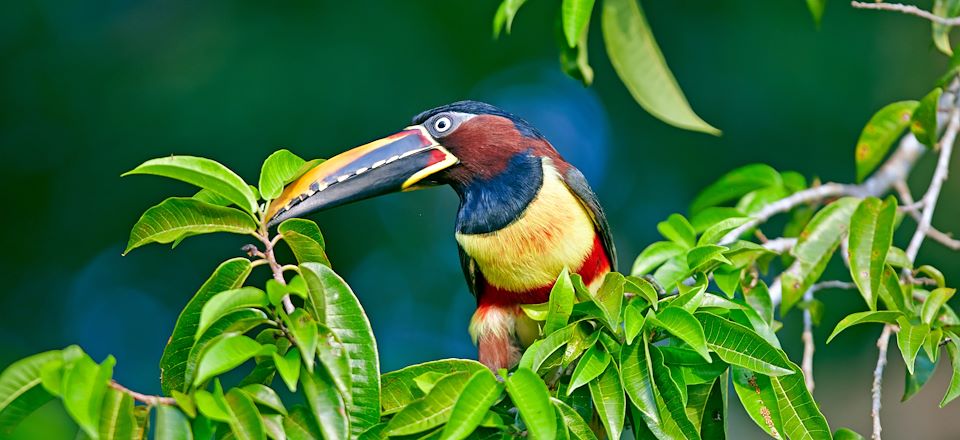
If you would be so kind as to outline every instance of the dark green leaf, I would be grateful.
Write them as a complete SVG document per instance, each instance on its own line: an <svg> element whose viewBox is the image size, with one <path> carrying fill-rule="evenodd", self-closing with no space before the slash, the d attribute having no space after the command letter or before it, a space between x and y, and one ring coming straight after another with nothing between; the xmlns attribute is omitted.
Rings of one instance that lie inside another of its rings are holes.
<svg viewBox="0 0 960 440"><path fill-rule="evenodd" d="M602 28L608 54L615 71L639 104L650 113L667 123L685 129L718 135L720 131L705 122L694 113L669 69L649 27L639 3L633 0L605 0L602 5Z"/></svg>
<svg viewBox="0 0 960 440"><path fill-rule="evenodd" d="M300 372L300 379L306 400L317 423L325 438L330 439L348 438L351 426L347 414L347 405L326 369L319 366L312 373L302 368Z"/></svg>
<svg viewBox="0 0 960 440"><path fill-rule="evenodd" d="M454 439L458 440L467 438L480 424L488 413L489 408L498 400L505 387L487 370L481 370L473 374L463 388L450 413L449 421L444 428L441 435L441 439Z"/></svg>
<svg viewBox="0 0 960 440"><path fill-rule="evenodd" d="M850 220L850 230L848 235L849 251L849 266L851 275L870 309L875 310L881 284L881 278L887 254L892 242L897 206L896 198L892 196L882 202L876 198L870 197L863 200L854 212Z"/></svg>
<svg viewBox="0 0 960 440"><path fill-rule="evenodd" d="M158 405L156 408L157 412L156 421L156 440L193 440L193 432L190 425L189 419L179 410L176 407L167 405Z"/></svg>
<svg viewBox="0 0 960 440"><path fill-rule="evenodd" d="M556 429L555 412L551 403L549 392L546 386L537 374L527 368L519 368L506 379L506 390L517 409L532 438L553 439L556 435Z"/></svg>
<svg viewBox="0 0 960 440"><path fill-rule="evenodd" d="M259 191L263 199L267 200L271 200L279 197L285 185L291 181L300 169L306 162L298 156L285 149L281 149L270 155L264 162L262 166L259 181Z"/></svg>
<svg viewBox="0 0 960 440"><path fill-rule="evenodd" d="M937 144L937 115L940 99L942 92L942 88L936 88L921 100L913 114L910 126L911 131L915 136L919 142L932 148ZM960 1L952 0L946 0L951 2L960 7ZM944 0L935 0L936 3L942 3ZM949 43L948 41L945 48L949 49ZM937 25L934 24L935 30Z"/></svg>
<svg viewBox="0 0 960 440"><path fill-rule="evenodd" d="M236 174L218 162L206 158L187 156L172 156L150 160L122 175L143 174L148 174L161 176L179 180L213 191L224 197L251 214L258 210L256 198L248 185Z"/></svg>
<svg viewBox="0 0 960 440"><path fill-rule="evenodd" d="M908 400L921 390L921 389L929 380L933 375L936 368L936 363L928 357L926 353L920 352L916 358L913 373L905 372L905 386L903 395L900 401L904 402Z"/></svg>
<svg viewBox="0 0 960 440"><path fill-rule="evenodd" d="M136 248L149 243L170 243L186 235L193 235L217 232L227 232L239 234L249 234L255 231L256 225L253 219L245 213L236 209L214 205L191 198L172 197L148 209L133 227L124 254Z"/></svg>
<svg viewBox="0 0 960 440"><path fill-rule="evenodd" d="M857 143L855 155L857 172L857 181L861 182L880 164L893 144L910 122L913 111L918 107L918 101L901 101L887 105L874 114L863 130Z"/></svg>
<svg viewBox="0 0 960 440"><path fill-rule="evenodd" d="M204 305L215 295L223 291L236 288L243 284L250 272L251 268L249 260L242 258L234 258L221 264L200 288L181 313L177 321L170 339L165 348L160 362L161 376L161 384L163 392L168 395L174 390L185 391L192 380L185 375L188 357L191 349Z"/></svg>
<svg viewBox="0 0 960 440"><path fill-rule="evenodd" d="M376 344L370 324L358 300L345 282L328 267L318 263L301 263L300 268L301 275L312 271L322 284L325 303L325 323L343 344L351 362L351 390L352 400L349 407L351 435L357 436L380 420L380 385L379 362Z"/></svg>
<svg viewBox="0 0 960 440"><path fill-rule="evenodd" d="M861 200L850 197L846 197L833 202L818 212L805 228L792 252L796 260L782 275L782 286L783 296L781 304L781 314L785 314L794 305L822 274L829 260L839 245L842 237L848 229L850 218Z"/></svg>
<svg viewBox="0 0 960 440"><path fill-rule="evenodd" d="M682 396L680 387L672 376L670 370L664 365L663 356L660 352L658 347L650 345L649 349L652 375L657 389L666 406L671 418L675 421L682 432L687 439L700 439L699 431L688 418L686 412Z"/></svg>
<svg viewBox="0 0 960 440"><path fill-rule="evenodd" d="M841 332L847 328L854 325L864 323L882 323L891 324L896 322L896 320L904 315L900 312L896 311L866 311L851 314L842 319L837 325L827 340L828 343Z"/></svg>
<svg viewBox="0 0 960 440"><path fill-rule="evenodd" d="M312 262L330 266L329 261L325 252L325 242L320 230L316 223L309 220L297 218L285 220L279 225L277 230L283 237L283 241L290 247L299 263L303 263Z"/></svg>
<svg viewBox="0 0 960 440"><path fill-rule="evenodd" d="M706 341L709 348L720 356L725 362L736 365L764 374L775 376L791 374L790 362L782 352L765 340L751 329L708 313L699 312L694 315L703 326Z"/></svg>
<svg viewBox="0 0 960 440"><path fill-rule="evenodd" d="M244 392L239 389L232 389L225 395L225 401L231 413L230 427L235 437L239 440L266 440L266 432L260 414L251 398Z"/></svg>

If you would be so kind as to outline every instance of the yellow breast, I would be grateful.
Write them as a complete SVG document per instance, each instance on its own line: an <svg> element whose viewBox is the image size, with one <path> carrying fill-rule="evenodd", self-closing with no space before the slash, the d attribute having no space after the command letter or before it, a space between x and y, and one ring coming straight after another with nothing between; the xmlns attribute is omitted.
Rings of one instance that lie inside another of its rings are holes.
<svg viewBox="0 0 960 440"><path fill-rule="evenodd" d="M587 258L593 246L595 230L589 214L577 198L567 187L548 158L543 160L544 179L540 191L517 220L500 230L482 234L456 234L457 241L467 254L474 259L487 282L497 287L514 292L523 292L553 283L564 267L576 271Z"/></svg>

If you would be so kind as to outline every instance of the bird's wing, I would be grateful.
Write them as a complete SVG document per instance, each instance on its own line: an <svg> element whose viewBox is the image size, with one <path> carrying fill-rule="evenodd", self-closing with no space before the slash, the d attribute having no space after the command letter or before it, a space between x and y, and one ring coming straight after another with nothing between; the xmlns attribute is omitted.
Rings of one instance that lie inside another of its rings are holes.
<svg viewBox="0 0 960 440"><path fill-rule="evenodd" d="M597 232L601 236L607 255L610 260L611 270L616 271L617 265L617 261L616 253L609 225L604 212L595 194L592 190L583 174L576 168L572 166L563 174L563 179L568 187L588 210L590 214Z"/></svg>
<svg viewBox="0 0 960 440"><path fill-rule="evenodd" d="M475 260L468 255L462 247L458 245L459 257L461 266L469 289L472 295L476 298L478 298L483 288L482 283L484 283L483 278L478 269Z"/></svg>

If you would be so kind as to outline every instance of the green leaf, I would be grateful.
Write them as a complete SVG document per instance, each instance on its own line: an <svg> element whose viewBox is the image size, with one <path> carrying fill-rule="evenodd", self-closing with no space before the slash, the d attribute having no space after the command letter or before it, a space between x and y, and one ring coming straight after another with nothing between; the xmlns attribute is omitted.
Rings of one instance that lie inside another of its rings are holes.
<svg viewBox="0 0 960 440"><path fill-rule="evenodd" d="M480 424L487 414L489 409L499 398L505 387L487 369L475 372L467 382L452 408L449 419L441 434L441 439L466 439Z"/></svg>
<svg viewBox="0 0 960 440"><path fill-rule="evenodd" d="M937 115L940 99L942 92L942 88L936 88L921 100L912 117L910 125L910 129L919 142L931 148L935 147L937 142ZM950 1L960 7L960 1L952 0L948 0ZM949 49L949 42L947 41L947 49ZM942 2L942 0L936 0L937 3Z"/></svg>
<svg viewBox="0 0 960 440"><path fill-rule="evenodd" d="M724 175L705 189L695 198L690 207L690 213L699 214L707 208L735 200L755 190L773 186L782 186L782 180L780 174L770 166L763 164L750 164L733 170ZM741 215L739 211L734 211Z"/></svg>
<svg viewBox="0 0 960 440"><path fill-rule="evenodd" d="M558 28L557 32L558 36L559 56L561 68L564 73L573 78L588 86L592 83L594 76L594 72L589 63L588 50L588 42L589 26L584 26L574 46L568 45L562 29L563 26L562 19L558 21ZM572 0L575 1L588 1L592 3L595 0Z"/></svg>
<svg viewBox="0 0 960 440"><path fill-rule="evenodd" d="M245 258L235 258L225 262L218 266L208 280L204 283L182 311L177 321L169 341L166 346L160 361L161 381L161 387L164 394L170 395L173 390L186 391L192 379L186 377L187 360L194 341L203 307L215 295L221 292L239 287L245 281L251 270L250 262Z"/></svg>
<svg viewBox="0 0 960 440"><path fill-rule="evenodd" d="M283 240L290 248L293 252L295 257L300 264L311 262L330 266L328 258L325 252L325 242L318 225L314 222L306 219L292 218L281 223L278 227L277 231L283 236Z"/></svg>
<svg viewBox="0 0 960 440"><path fill-rule="evenodd" d="M625 339L626 343L631 344L640 333L645 323L645 318L643 314L644 304L638 300L633 300L624 308L624 321Z"/></svg>
<svg viewBox="0 0 960 440"><path fill-rule="evenodd" d="M249 308L265 308L269 303L267 296L263 291L254 287L242 287L242 288L224 291L214 296L207 301L202 308L196 334L198 338L215 322L230 313L239 310Z"/></svg>
<svg viewBox="0 0 960 440"><path fill-rule="evenodd" d="M584 32L590 20L591 15L595 0L563 0L562 5L562 12L563 32L566 38L567 43L571 48L575 47L580 39L581 34Z"/></svg>
<svg viewBox="0 0 960 440"><path fill-rule="evenodd" d="M904 250L891 245L886 258L887 263L894 267L903 269L904 268L908 269L912 269L912 263L907 257Z"/></svg>
<svg viewBox="0 0 960 440"><path fill-rule="evenodd" d="M102 403L108 387L116 361L112 356L108 356L101 365L97 364L85 354L81 353L77 358L64 363L62 382L62 398L67 411L87 435L94 438L98 436Z"/></svg>
<svg viewBox="0 0 960 440"><path fill-rule="evenodd" d="M134 414L134 402L132 397L128 394L112 388L108 388L103 399L103 404L100 412L99 429L99 440L130 440L132 437L137 424Z"/></svg>
<svg viewBox="0 0 960 440"><path fill-rule="evenodd" d="M730 261L722 255L727 250L726 246L712 245L701 245L689 250L686 255L687 266L691 271L698 272L705 272L720 264L730 264Z"/></svg>
<svg viewBox="0 0 960 440"><path fill-rule="evenodd" d="M826 4L826 0L806 0L807 5L810 12L814 21L816 26L819 28L821 23L823 14Z"/></svg>
<svg viewBox="0 0 960 440"><path fill-rule="evenodd" d="M916 273L926 275L935 281L937 286L942 288L946 286L945 278L941 271L934 267L929 265L922 265L916 269Z"/></svg>
<svg viewBox="0 0 960 440"><path fill-rule="evenodd" d="M601 375L589 383L589 390L597 413L609 438L614 439L620 439L624 424L626 405L623 386L615 363L610 363Z"/></svg>
<svg viewBox="0 0 960 440"><path fill-rule="evenodd" d="M773 388L769 377L751 371L734 365L731 369L734 388L745 411L758 426L774 438L781 438L784 430L776 392Z"/></svg>
<svg viewBox="0 0 960 440"><path fill-rule="evenodd" d="M322 440L323 436L314 418L307 407L299 405L291 409L289 416L283 418L283 428L289 440Z"/></svg>
<svg viewBox="0 0 960 440"><path fill-rule="evenodd" d="M465 388L468 377L466 373L459 372L446 375L440 380L436 384L424 398L416 401L404 408L393 417L388 423L384 433L391 436L409 435L435 428L449 420L454 407Z"/></svg>
<svg viewBox="0 0 960 440"><path fill-rule="evenodd" d="M544 335L549 335L562 327L566 326L573 308L575 297L572 281L570 279L568 270L565 267L560 274L551 290L548 303L548 313L542 331Z"/></svg>
<svg viewBox="0 0 960 440"><path fill-rule="evenodd" d="M918 393L921 389L929 380L933 375L936 368L936 362L930 359L925 352L919 352L916 358L913 373L905 372L905 384L904 393L901 399L902 402L905 402Z"/></svg>
<svg viewBox="0 0 960 440"><path fill-rule="evenodd" d="M517 409L532 438L547 439L553 439L556 435L556 429L555 412L551 404L549 392L545 384L535 372L521 367L506 379L506 390Z"/></svg>
<svg viewBox="0 0 960 440"><path fill-rule="evenodd" d="M206 352L210 345L217 337L226 333L235 333L242 334L257 326L267 323L268 319L264 311L257 309L240 309L229 313L216 321L213 325L197 338L189 353L186 364L185 376L188 381L192 381L195 377L202 354Z"/></svg>
<svg viewBox="0 0 960 440"><path fill-rule="evenodd" d="M0 434L10 435L23 419L52 399L51 395L41 385L41 371L45 366L54 362L62 361L62 355L60 351L46 351L17 361L9 365L0 376Z"/></svg>
<svg viewBox="0 0 960 440"><path fill-rule="evenodd" d="M893 143L910 123L912 114L918 105L918 101L901 101L887 105L874 114L863 130L858 141L855 154L857 173L857 181L861 182L881 163Z"/></svg>
<svg viewBox="0 0 960 440"><path fill-rule="evenodd" d="M603 373L611 361L611 356L599 344L595 344L588 349L579 360L570 378L570 382L566 393L569 397L576 389L588 383Z"/></svg>
<svg viewBox="0 0 960 440"><path fill-rule="evenodd" d="M197 410L195 401L192 396L179 391L175 390L171 393L177 405L188 417L193 418L197 417Z"/></svg>
<svg viewBox="0 0 960 440"><path fill-rule="evenodd" d="M686 248L672 241L662 241L653 243L646 248L639 254L634 263L631 272L632 276L638 276L645 275L671 258L686 253Z"/></svg>
<svg viewBox="0 0 960 440"><path fill-rule="evenodd" d="M324 325L318 324L318 338L317 352L321 362L327 369L341 393L345 396L345 400L350 404L351 398L350 392L352 384L349 355L342 343L332 331Z"/></svg>
<svg viewBox="0 0 960 440"><path fill-rule="evenodd" d="M381 402L383 415L390 415L425 395L415 386L414 380L426 373L436 372L444 375L459 372L464 372L472 375L479 371L488 369L484 365L472 360L458 359L446 359L408 366L402 369L384 374L381 379L382 385Z"/></svg>
<svg viewBox="0 0 960 440"><path fill-rule="evenodd" d="M592 297L595 304L599 307L603 314L605 319L605 324L614 332L618 334L621 332L620 321L620 313L622 305L625 280L623 276L616 272L610 272L605 277L600 287Z"/></svg>
<svg viewBox="0 0 960 440"><path fill-rule="evenodd" d="M261 416L267 437L276 440L286 440L286 434L283 427L283 415L279 414L262 414Z"/></svg>
<svg viewBox="0 0 960 440"><path fill-rule="evenodd" d="M656 42L638 2L633 0L604 0L602 7L602 28L608 55L615 70L636 101L646 110L663 121L680 128L718 135L720 131L703 121L690 107L675 78L668 68L661 51Z"/></svg>
<svg viewBox="0 0 960 440"><path fill-rule="evenodd" d="M953 297L956 289L950 288L945 288L941 287L933 290L923 303L921 310L921 318L924 323L931 324L937 317L941 308L945 305L948 300Z"/></svg>
<svg viewBox="0 0 960 440"><path fill-rule="evenodd" d="M262 405L286 416L287 412L278 394L271 388L262 384L250 384L242 387L241 389L248 394L255 403Z"/></svg>
<svg viewBox="0 0 960 440"><path fill-rule="evenodd" d="M267 200L271 200L280 196L285 185L294 179L299 170L306 162L298 156L285 149L281 149L270 155L264 162L262 166L259 181L259 191L263 199Z"/></svg>
<svg viewBox="0 0 960 440"><path fill-rule="evenodd" d="M137 423L132 437L133 440L147 440L148 436L150 421L150 407L144 406L136 406L134 409L134 417Z"/></svg>
<svg viewBox="0 0 960 440"><path fill-rule="evenodd" d="M298 308L291 314L285 320L296 345L300 350L301 358L308 372L312 372L314 368L318 338L318 331L317 324L313 317L303 309Z"/></svg>
<svg viewBox="0 0 960 440"><path fill-rule="evenodd" d="M942 408L948 404L953 400L960 396L960 337L952 333L948 332L950 339L946 346L947 351L951 361L952 369L951 379L946 393L939 405Z"/></svg>
<svg viewBox="0 0 960 440"><path fill-rule="evenodd" d="M180 410L173 406L165 405L157 405L156 409L157 413L156 420L156 440L190 440L194 439L189 420Z"/></svg>
<svg viewBox="0 0 960 440"><path fill-rule="evenodd" d="M841 428L834 432L833 439L836 440L865 440L863 436L856 432L850 429L846 428Z"/></svg>
<svg viewBox="0 0 960 440"><path fill-rule="evenodd" d="M849 267L851 276L865 300L870 310L875 310L881 284L881 279L887 254L891 246L896 217L897 203L895 197L891 196L882 202L876 198L870 197L863 200L855 210L850 220L850 231L848 235L849 251Z"/></svg>
<svg viewBox="0 0 960 440"><path fill-rule="evenodd" d="M559 411L564 423L568 428L574 439L581 440L597 440L596 436L587 423L576 410L562 401L555 398L551 398L551 402Z"/></svg>
<svg viewBox="0 0 960 440"><path fill-rule="evenodd" d="M328 267L318 263L303 263L298 267L306 280L308 272L312 272L322 284L325 303L325 323L342 343L348 353L351 364L351 390L352 400L349 407L351 435L357 436L370 427L378 423L380 418L380 385L379 362L376 343L370 324L358 300L345 282ZM310 302L316 296L311 293Z"/></svg>
<svg viewBox="0 0 960 440"><path fill-rule="evenodd" d="M699 312L694 315L703 326L705 337L708 347L719 355L721 359L728 363L740 366L759 373L775 376L791 374L790 363L784 354L751 329L709 313Z"/></svg>
<svg viewBox="0 0 960 440"><path fill-rule="evenodd" d="M241 178L228 168L217 162L206 158L187 156L171 156L147 161L123 175L144 174L156 175L180 180L217 193L251 214L258 211L256 198L249 186Z"/></svg>
<svg viewBox="0 0 960 440"><path fill-rule="evenodd" d="M649 350L650 354L651 370L655 385L661 396L671 417L676 423L687 439L700 439L699 431L692 423L687 416L681 389L672 376L670 371L665 365L663 361L663 356L660 352L658 347L650 345Z"/></svg>
<svg viewBox="0 0 960 440"><path fill-rule="evenodd" d="M549 335L543 339L535 341L532 345L525 350L519 362L519 367L524 367L536 372L540 371L546 361L551 358L553 354L557 352L571 340L579 324L575 322Z"/></svg>
<svg viewBox="0 0 960 440"><path fill-rule="evenodd" d="M650 369L647 341L645 337L637 340L637 344L625 345L620 355L620 361L623 378L623 387L634 406L640 413L644 422L650 430L660 432L662 422L655 397L656 391Z"/></svg>
<svg viewBox="0 0 960 440"><path fill-rule="evenodd" d="M746 285L742 286L744 298L748 305L756 311L767 324L772 323L774 314L772 302L768 288L765 282L761 280L757 280L757 284L751 288L746 287Z"/></svg>
<svg viewBox="0 0 960 440"><path fill-rule="evenodd" d="M925 339L923 348L929 359L936 363L938 360L941 341L944 341L944 336L942 328L935 328L930 331Z"/></svg>
<svg viewBox="0 0 960 440"><path fill-rule="evenodd" d="M672 306L664 309L651 318L651 322L663 328L671 334L687 344L709 363L711 360L708 351L703 328L698 320L692 314L681 308Z"/></svg>
<svg viewBox="0 0 960 440"><path fill-rule="evenodd" d="M941 24L934 21L932 23L932 38L937 48L943 53L949 56L954 55L950 44L949 37L949 33L952 27ZM933 7L931 12L935 15L946 18L956 17L960 12L960 1L954 0L934 0Z"/></svg>
<svg viewBox="0 0 960 440"><path fill-rule="evenodd" d="M512 23L520 7L524 4L526 0L503 0L494 18L493 26L494 34L494 38L498 37L501 31L505 28L507 35L511 33Z"/></svg>
<svg viewBox="0 0 960 440"><path fill-rule="evenodd" d="M149 243L170 243L186 235L193 235L217 232L227 232L239 234L249 234L255 232L256 226L253 218L239 210L232 208L217 206L191 198L172 197L148 209L132 228L129 240L124 255L134 249Z"/></svg>
<svg viewBox="0 0 960 440"><path fill-rule="evenodd" d="M261 352L263 347L251 338L237 333L227 333L217 337L201 355L196 377L194 381L195 386L203 383L215 376L231 370L235 368Z"/></svg>
<svg viewBox="0 0 960 440"><path fill-rule="evenodd" d="M906 295L901 287L897 273L890 264L885 266L882 278L883 283L879 291L879 296L886 308L895 311L899 311L912 317L915 313L912 297Z"/></svg>
<svg viewBox="0 0 960 440"><path fill-rule="evenodd" d="M904 316L897 317L897 323L900 328L897 334L897 342L908 371L912 375L914 372L914 365L917 354L930 330L929 324L923 323L912 323Z"/></svg>
<svg viewBox="0 0 960 440"><path fill-rule="evenodd" d="M818 212L803 230L797 244L792 251L792 255L796 257L796 261L782 274L782 291L781 314L785 314L794 305L822 274L829 260L839 245L842 237L848 229L850 219L861 200L850 197L846 197L833 202Z"/></svg>
<svg viewBox="0 0 960 440"><path fill-rule="evenodd" d="M277 353L272 354L273 360L277 370L283 381L291 392L296 392L298 380L300 374L301 362L299 350L296 348L292 348L287 353L282 356Z"/></svg>
<svg viewBox="0 0 960 440"><path fill-rule="evenodd" d="M770 381L776 393L783 422L783 433L791 439L829 439L831 431L827 422L806 387L803 374L799 367L791 362L793 374L776 377L770 377Z"/></svg>
<svg viewBox="0 0 960 440"><path fill-rule="evenodd" d="M844 330L854 325L865 323L882 323L891 324L895 322L904 315L898 311L866 311L851 314L842 319L837 325L827 340L827 343L830 343L834 337Z"/></svg>
<svg viewBox="0 0 960 440"><path fill-rule="evenodd" d="M645 278L632 276L627 276L625 280L624 292L637 294L651 306L656 310L658 307L660 286L655 286L653 282Z"/></svg>
<svg viewBox="0 0 960 440"><path fill-rule="evenodd" d="M306 400L317 423L325 438L330 439L348 438L352 427L346 411L347 405L343 397L337 389L335 384L326 369L321 367L315 369L312 373L302 368L300 372L300 379Z"/></svg>
<svg viewBox="0 0 960 440"><path fill-rule="evenodd" d="M714 224L705 230L697 242L698 246L710 245L719 243L721 239L733 230L749 222L751 219L747 217L730 217Z"/></svg>
<svg viewBox="0 0 960 440"><path fill-rule="evenodd" d="M226 393L225 400L227 405L231 413L230 427L235 437L240 440L266 440L266 432L260 414L251 398L243 391L235 388Z"/></svg>
<svg viewBox="0 0 960 440"><path fill-rule="evenodd" d="M681 214L672 214L664 221L658 223L657 228L661 235L686 249L692 248L695 244L696 235L692 226Z"/></svg>

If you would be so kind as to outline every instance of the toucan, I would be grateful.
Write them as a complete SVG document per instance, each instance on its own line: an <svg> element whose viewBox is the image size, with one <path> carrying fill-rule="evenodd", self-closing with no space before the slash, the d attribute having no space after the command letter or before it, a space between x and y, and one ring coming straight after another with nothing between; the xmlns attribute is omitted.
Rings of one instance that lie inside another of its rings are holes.
<svg viewBox="0 0 960 440"><path fill-rule="evenodd" d="M489 104L475 101L460 101L419 113L403 131L333 156L286 186L280 197L272 201L266 214L271 226L289 218L388 193L449 184L461 199L454 229L462 270L478 305L469 325L469 332L478 349L478 360L494 371L517 365L522 351L538 337L539 326L522 312L520 305L547 302L551 288L564 268L580 275L587 289L597 290L605 275L616 268L616 255L608 223L600 203L582 173L564 159L539 131L526 121Z"/></svg>

